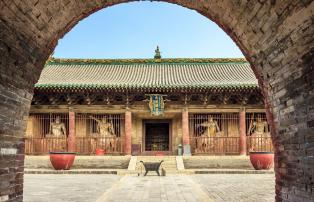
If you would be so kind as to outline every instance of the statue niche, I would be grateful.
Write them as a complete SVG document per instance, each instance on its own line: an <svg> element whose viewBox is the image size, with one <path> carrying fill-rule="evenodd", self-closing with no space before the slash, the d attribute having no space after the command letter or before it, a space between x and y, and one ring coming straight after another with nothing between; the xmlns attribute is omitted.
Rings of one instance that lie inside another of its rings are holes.
<svg viewBox="0 0 314 202"><path fill-rule="evenodd" d="M263 145L269 145L271 142L270 138L270 134L268 130L268 125L267 121L263 121L261 116L259 113L256 120L254 122L254 114L253 114L251 119L250 124L248 131L248 136L251 136L251 145L249 149L251 151L261 151L264 149L260 147Z"/></svg>
<svg viewBox="0 0 314 202"><path fill-rule="evenodd" d="M67 133L65 125L63 122L61 122L60 116L56 116L54 122L50 122L49 131L49 133L45 135L45 137L47 140L43 143L47 145L42 145L42 148L45 150L44 148L47 148L49 151L49 145L54 145L53 148L56 151L65 151L66 149L66 141Z"/></svg>
<svg viewBox="0 0 314 202"><path fill-rule="evenodd" d="M212 118L214 117L209 116L208 119L208 121L206 121L200 124L196 124L197 127L201 127L204 128L204 129L199 139L202 140L197 142L197 149L204 152L214 149L215 145L217 145L217 142L215 137L220 136L221 131L220 130L218 123Z"/></svg>
<svg viewBox="0 0 314 202"><path fill-rule="evenodd" d="M97 124L96 129L97 137L92 140L94 142L91 144L95 146L94 150L97 148L101 148L108 152L109 151L115 151L116 149L116 136L114 128L112 121L112 119L105 117L101 118L103 119L98 119L92 116L90 116L90 119L95 120Z"/></svg>
<svg viewBox="0 0 314 202"><path fill-rule="evenodd" d="M55 119L55 121L50 123L49 132L50 133L46 134L46 137L65 137L67 136L66 132L66 128L64 123L62 123L59 116L58 115Z"/></svg>

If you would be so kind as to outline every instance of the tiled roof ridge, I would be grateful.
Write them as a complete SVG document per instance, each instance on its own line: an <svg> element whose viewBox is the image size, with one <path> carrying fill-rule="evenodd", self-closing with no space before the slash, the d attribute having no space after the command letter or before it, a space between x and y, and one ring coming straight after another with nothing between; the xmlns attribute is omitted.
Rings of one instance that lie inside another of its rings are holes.
<svg viewBox="0 0 314 202"><path fill-rule="evenodd" d="M54 58L52 57L48 59L46 64L52 65L53 64L59 64L57 65L64 64L160 64L158 63L164 64L175 63L173 64L184 63L188 63L186 64L193 63L247 63L247 60L244 58L173 58L151 59L86 59L64 58Z"/></svg>

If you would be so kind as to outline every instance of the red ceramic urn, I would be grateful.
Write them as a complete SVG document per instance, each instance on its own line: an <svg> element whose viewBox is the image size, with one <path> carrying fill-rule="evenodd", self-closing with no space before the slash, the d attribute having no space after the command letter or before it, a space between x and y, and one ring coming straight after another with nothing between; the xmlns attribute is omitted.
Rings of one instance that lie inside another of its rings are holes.
<svg viewBox="0 0 314 202"><path fill-rule="evenodd" d="M163 156L166 155L162 152L157 152L156 151L155 156Z"/></svg>
<svg viewBox="0 0 314 202"><path fill-rule="evenodd" d="M274 153L272 152L250 152L250 159L251 163L256 170L268 170L272 168L273 167L274 159Z"/></svg>
<svg viewBox="0 0 314 202"><path fill-rule="evenodd" d="M100 148L96 149L95 154L98 155L104 155L105 154L105 150L103 149L98 149Z"/></svg>
<svg viewBox="0 0 314 202"><path fill-rule="evenodd" d="M50 160L53 167L57 170L69 170L73 164L75 158L75 154L77 153L71 152L49 152L50 156Z"/></svg>

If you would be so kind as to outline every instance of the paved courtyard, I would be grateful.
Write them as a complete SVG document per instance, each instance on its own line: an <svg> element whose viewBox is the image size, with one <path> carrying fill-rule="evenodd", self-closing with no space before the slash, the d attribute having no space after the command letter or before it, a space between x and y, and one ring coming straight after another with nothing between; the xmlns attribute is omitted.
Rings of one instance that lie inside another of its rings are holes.
<svg viewBox="0 0 314 202"><path fill-rule="evenodd" d="M125 202L129 201L144 202L167 201L172 202L213 201L274 201L274 174L219 174L197 175L174 175L165 177L149 176L145 177L108 175L84 175L80 174L72 175L59 175L39 174L33 175L29 174L25 176L24 201L29 202L62 202L77 202L102 201Z"/></svg>
<svg viewBox="0 0 314 202"><path fill-rule="evenodd" d="M206 191L209 197L214 201L224 201L251 202L253 201L268 202L274 201L275 195L275 178L274 174L213 174L209 175L197 175L191 176L195 182L200 184Z"/></svg>

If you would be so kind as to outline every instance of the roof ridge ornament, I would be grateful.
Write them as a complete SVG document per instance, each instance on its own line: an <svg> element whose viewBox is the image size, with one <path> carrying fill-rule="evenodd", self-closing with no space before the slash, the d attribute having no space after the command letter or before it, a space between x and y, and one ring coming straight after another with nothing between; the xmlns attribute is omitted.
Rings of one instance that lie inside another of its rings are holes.
<svg viewBox="0 0 314 202"><path fill-rule="evenodd" d="M159 49L159 48L158 44L157 47L155 51L154 59L159 60L161 59L161 53Z"/></svg>
<svg viewBox="0 0 314 202"><path fill-rule="evenodd" d="M53 55L54 55L54 50L49 56L46 62L46 64L50 62L54 61L54 59L55 59Z"/></svg>

